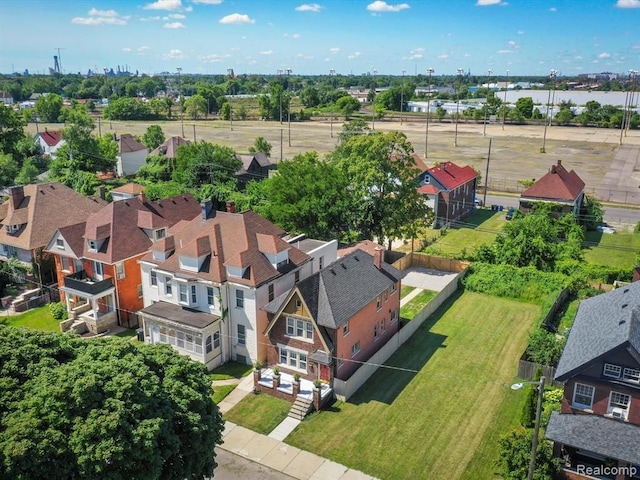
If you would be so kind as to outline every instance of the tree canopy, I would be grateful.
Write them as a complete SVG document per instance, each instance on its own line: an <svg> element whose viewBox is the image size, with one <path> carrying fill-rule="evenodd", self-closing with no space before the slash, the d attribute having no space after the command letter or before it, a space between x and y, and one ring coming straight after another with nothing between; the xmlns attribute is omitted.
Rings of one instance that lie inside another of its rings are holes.
<svg viewBox="0 0 640 480"><path fill-rule="evenodd" d="M151 151L155 149L165 141L165 136L162 129L159 125L150 125L147 129L141 140L144 145Z"/></svg>
<svg viewBox="0 0 640 480"><path fill-rule="evenodd" d="M211 397L210 380L204 366L179 355L168 346L139 346L123 339L108 338L87 340L62 334L0 326L0 423L3 433L0 437L0 478L21 480L56 479L164 479L169 480L196 479L211 475L215 466L214 447L221 442L223 420Z"/></svg>

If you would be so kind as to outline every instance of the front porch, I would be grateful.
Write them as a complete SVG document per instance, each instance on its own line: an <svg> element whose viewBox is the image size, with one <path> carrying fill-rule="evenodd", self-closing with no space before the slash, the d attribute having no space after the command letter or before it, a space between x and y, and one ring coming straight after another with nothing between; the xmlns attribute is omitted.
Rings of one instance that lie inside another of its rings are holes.
<svg viewBox="0 0 640 480"><path fill-rule="evenodd" d="M95 335L102 333L118 325L118 319L114 296L115 288L110 277L102 279L94 279L86 275L85 271L81 271L64 277L64 286L60 288L66 294L65 298L69 319L61 322L61 331L73 330L77 333L82 334L88 332Z"/></svg>
<svg viewBox="0 0 640 480"><path fill-rule="evenodd" d="M313 403L316 410L319 410L333 398L333 390L327 383L322 383L319 389L315 387L313 382L302 378L296 382L293 375L285 372L280 372L277 376L274 372L273 368L263 368L258 370L254 370L254 388L259 391L271 395L293 402L300 399Z"/></svg>

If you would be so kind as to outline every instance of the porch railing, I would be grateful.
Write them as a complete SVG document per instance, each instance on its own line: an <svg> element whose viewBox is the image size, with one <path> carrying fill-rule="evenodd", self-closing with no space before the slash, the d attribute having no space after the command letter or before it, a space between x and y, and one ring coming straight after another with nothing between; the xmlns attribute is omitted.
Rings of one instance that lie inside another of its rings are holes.
<svg viewBox="0 0 640 480"><path fill-rule="evenodd" d="M112 278L108 277L102 280L96 280L88 276L85 270L83 270L64 277L64 287L92 296L96 295L114 286Z"/></svg>

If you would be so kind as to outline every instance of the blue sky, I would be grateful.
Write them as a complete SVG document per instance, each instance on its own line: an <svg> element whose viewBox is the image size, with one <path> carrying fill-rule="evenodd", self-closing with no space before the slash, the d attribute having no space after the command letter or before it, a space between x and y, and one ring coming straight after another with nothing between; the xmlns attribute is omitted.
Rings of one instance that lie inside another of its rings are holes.
<svg viewBox="0 0 640 480"><path fill-rule="evenodd" d="M565 75L594 72L640 70L640 0L314 0L310 2L283 0L64 0L0 0L0 72L23 71L46 73L59 47L63 72L76 72L128 64L133 71L150 74L182 68L183 73L224 73L231 67L237 73L275 74L278 70L290 68L293 74L327 74L332 69L341 74L359 74L375 70L380 74L423 73L431 66L437 74L455 74L458 67L480 76L490 70L495 75L545 75L553 68Z"/></svg>

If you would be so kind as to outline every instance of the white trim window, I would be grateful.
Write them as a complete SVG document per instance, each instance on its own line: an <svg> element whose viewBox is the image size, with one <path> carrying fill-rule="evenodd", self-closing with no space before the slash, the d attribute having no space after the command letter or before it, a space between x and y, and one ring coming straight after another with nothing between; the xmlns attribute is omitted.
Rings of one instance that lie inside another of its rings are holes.
<svg viewBox="0 0 640 480"><path fill-rule="evenodd" d="M237 341L239 345L246 345L246 329L245 325L239 324L237 326Z"/></svg>
<svg viewBox="0 0 640 480"><path fill-rule="evenodd" d="M624 368L623 374L622 378L627 381L635 383L640 383L640 371L639 369L629 368Z"/></svg>
<svg viewBox="0 0 640 480"><path fill-rule="evenodd" d="M609 401L607 413L612 415L617 416L626 420L628 416L629 407L631 400L630 395L625 394L613 391L611 391Z"/></svg>
<svg viewBox="0 0 640 480"><path fill-rule="evenodd" d="M378 323L375 323L374 326L374 334L373 332L374 341L376 341L378 339L379 335L379 328Z"/></svg>
<svg viewBox="0 0 640 480"><path fill-rule="evenodd" d="M391 318L390 323L392 324L396 322L398 317L397 313L397 309L396 311L395 309L391 311Z"/></svg>
<svg viewBox="0 0 640 480"><path fill-rule="evenodd" d="M196 284L192 284L191 286L190 284L190 301L192 305L198 304L197 303L197 286Z"/></svg>
<svg viewBox="0 0 640 480"><path fill-rule="evenodd" d="M347 336L349 333L349 322L347 319L347 321L343 326L343 336Z"/></svg>
<svg viewBox="0 0 640 480"><path fill-rule="evenodd" d="M595 392L595 387L588 385L584 384L576 383L574 389L574 393L572 403L572 405L581 408L591 409Z"/></svg>
<svg viewBox="0 0 640 480"><path fill-rule="evenodd" d="M357 342L352 345L351 356L352 357L356 356L359 352L360 350L360 346L359 342Z"/></svg>
<svg viewBox="0 0 640 480"><path fill-rule="evenodd" d="M609 377L612 378L620 378L621 373L622 369L620 366L612 364L606 363L604 365L603 372L603 376Z"/></svg>
<svg viewBox="0 0 640 480"><path fill-rule="evenodd" d="M165 295L168 296L172 296L172 282L171 277L167 277L169 276L165 277Z"/></svg>
<svg viewBox="0 0 640 480"><path fill-rule="evenodd" d="M236 307L237 308L244 308L244 294L243 290L237 289L235 289Z"/></svg>
<svg viewBox="0 0 640 480"><path fill-rule="evenodd" d="M207 301L208 305L214 307L215 305L215 291L214 287L207 287Z"/></svg>
<svg viewBox="0 0 640 480"><path fill-rule="evenodd" d="M291 337L295 337L307 341L313 341L313 326L312 322L288 316L287 319L287 326L286 328L287 336Z"/></svg>
<svg viewBox="0 0 640 480"><path fill-rule="evenodd" d="M61 266L62 271L66 272L70 272L70 260L68 257L60 256Z"/></svg>
<svg viewBox="0 0 640 480"><path fill-rule="evenodd" d="M157 288L158 284L158 280L157 273L155 270L151 270L150 273L150 285Z"/></svg>
<svg viewBox="0 0 640 480"><path fill-rule="evenodd" d="M279 346L279 364L290 368L302 371L307 372L308 360L307 356L307 352L290 348Z"/></svg>
<svg viewBox="0 0 640 480"><path fill-rule="evenodd" d="M216 331L211 335L207 336L207 337L205 341L205 353L207 354L211 353L214 349L218 349L220 346L220 331Z"/></svg>
<svg viewBox="0 0 640 480"><path fill-rule="evenodd" d="M116 269L116 273L118 280L120 280L124 279L126 275L124 263L122 262L117 262L115 265Z"/></svg>
<svg viewBox="0 0 640 480"><path fill-rule="evenodd" d="M59 249L63 250L65 249L64 240L61 238L57 238L56 241L56 247Z"/></svg>
<svg viewBox="0 0 640 480"><path fill-rule="evenodd" d="M188 304L188 289L186 284L180 283L179 284L179 302L181 303Z"/></svg>

